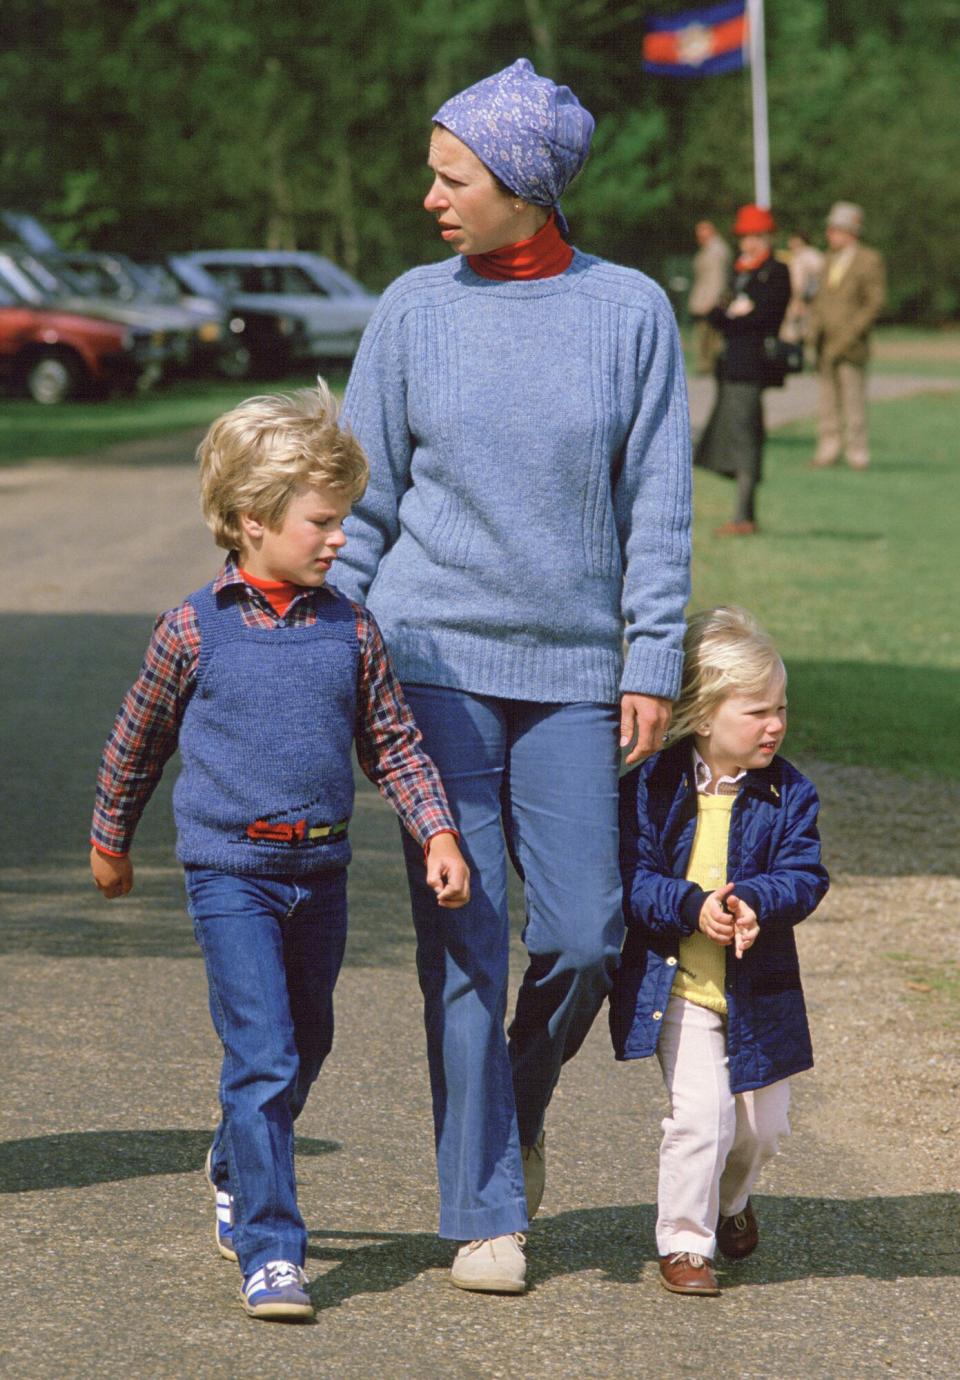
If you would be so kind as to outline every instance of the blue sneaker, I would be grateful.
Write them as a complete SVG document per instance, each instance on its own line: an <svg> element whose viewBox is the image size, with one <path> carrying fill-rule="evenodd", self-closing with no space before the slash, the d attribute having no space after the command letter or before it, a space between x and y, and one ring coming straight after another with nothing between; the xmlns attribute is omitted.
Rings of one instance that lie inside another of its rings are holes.
<svg viewBox="0 0 960 1380"><path fill-rule="evenodd" d="M289 1261L280 1260L266 1263L244 1279L241 1291L241 1300L246 1313L252 1317L270 1320L308 1320L314 1318L314 1309L306 1290L308 1281L303 1269Z"/></svg>
<svg viewBox="0 0 960 1380"><path fill-rule="evenodd" d="M207 1154L205 1165L205 1177L214 1197L216 1209L215 1240L220 1256L235 1263L238 1258L233 1242L234 1217L233 1204L233 1195L217 1187L212 1177L212 1145Z"/></svg>

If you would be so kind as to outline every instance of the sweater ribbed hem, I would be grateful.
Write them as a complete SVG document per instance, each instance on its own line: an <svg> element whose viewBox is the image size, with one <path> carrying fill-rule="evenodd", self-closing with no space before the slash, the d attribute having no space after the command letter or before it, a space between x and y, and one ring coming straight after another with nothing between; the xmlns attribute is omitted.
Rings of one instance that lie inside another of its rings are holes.
<svg viewBox="0 0 960 1380"><path fill-rule="evenodd" d="M622 659L618 651L612 649L526 645L497 642L478 634L445 630L438 633L426 628L391 627L381 624L391 657L401 682L438 685L494 697L544 703L619 703Z"/></svg>
<svg viewBox="0 0 960 1380"><path fill-rule="evenodd" d="M304 849L236 846L230 847L194 847L187 849L180 840L177 847L177 860L186 868L201 868L214 870L233 875L270 877L303 876L343 869L350 863L351 849L348 841L344 839L336 844L321 848L313 847Z"/></svg>

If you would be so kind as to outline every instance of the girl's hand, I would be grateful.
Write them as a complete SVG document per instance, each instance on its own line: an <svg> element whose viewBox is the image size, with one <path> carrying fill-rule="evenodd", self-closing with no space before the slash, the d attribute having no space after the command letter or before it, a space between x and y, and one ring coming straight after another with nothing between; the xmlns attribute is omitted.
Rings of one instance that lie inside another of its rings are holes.
<svg viewBox="0 0 960 1380"><path fill-rule="evenodd" d="M469 869L461 853L455 837L448 833L434 835L429 841L427 856L427 883L435 892L438 905L445 908L460 908L470 900L470 878Z"/></svg>
<svg viewBox="0 0 960 1380"><path fill-rule="evenodd" d="M113 856L101 852L95 847L91 847L90 864L95 884L104 897L112 899L128 894L133 886L133 868L129 855Z"/></svg>
<svg viewBox="0 0 960 1380"><path fill-rule="evenodd" d="M721 946L728 946L734 941L735 923L734 915L723 906L734 889L734 883L729 883L710 894L702 906L698 922L699 928L704 935Z"/></svg>
<svg viewBox="0 0 960 1380"><path fill-rule="evenodd" d="M734 936L735 958L741 958L744 952L752 946L759 934L759 928L758 917L751 907L731 893L727 900L727 905L733 914L735 932Z"/></svg>

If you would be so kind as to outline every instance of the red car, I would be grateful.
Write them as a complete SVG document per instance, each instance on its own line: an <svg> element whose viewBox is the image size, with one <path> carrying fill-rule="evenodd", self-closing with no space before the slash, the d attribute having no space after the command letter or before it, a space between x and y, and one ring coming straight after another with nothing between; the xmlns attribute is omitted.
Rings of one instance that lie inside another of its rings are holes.
<svg viewBox="0 0 960 1380"><path fill-rule="evenodd" d="M150 331L107 320L20 303L0 287L0 375L40 404L57 404L79 394L132 388L150 382L160 372L156 347Z"/></svg>

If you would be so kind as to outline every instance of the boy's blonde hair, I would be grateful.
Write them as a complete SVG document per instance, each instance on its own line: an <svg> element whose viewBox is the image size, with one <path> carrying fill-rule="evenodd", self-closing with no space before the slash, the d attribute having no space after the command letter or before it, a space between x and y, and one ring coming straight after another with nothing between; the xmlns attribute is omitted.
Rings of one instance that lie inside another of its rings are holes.
<svg viewBox="0 0 960 1380"><path fill-rule="evenodd" d="M271 531L281 528L289 504L298 487L327 487L344 493L353 503L364 493L369 477L369 466L361 445L339 420L339 405L325 382L318 378L316 389L301 389L290 395L259 396L248 399L213 423L198 449L202 513L218 545L230 551L242 547L241 514L252 513Z"/></svg>
<svg viewBox="0 0 960 1380"><path fill-rule="evenodd" d="M787 676L783 663L772 640L750 613L737 606L719 606L693 614L688 620L684 644L684 664L680 695L674 707L669 736L672 742L697 731L727 697L733 694L752 696L762 693L775 672Z"/></svg>

